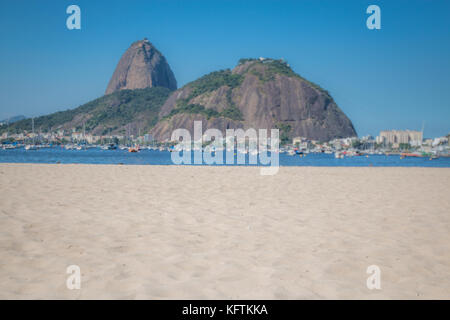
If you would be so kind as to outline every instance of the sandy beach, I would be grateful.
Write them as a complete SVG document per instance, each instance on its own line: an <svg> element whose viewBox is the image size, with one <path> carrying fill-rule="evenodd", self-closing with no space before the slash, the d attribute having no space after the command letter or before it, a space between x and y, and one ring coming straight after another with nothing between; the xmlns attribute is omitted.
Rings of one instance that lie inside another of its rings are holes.
<svg viewBox="0 0 450 320"><path fill-rule="evenodd" d="M257 167L226 167L0 164L0 299L333 299L450 299L450 169L420 168L378 168L282 167L276 176L261 176ZM69 290L66 286L66 267L78 264L82 273L80 290ZM368 290L366 268L375 264L381 269L381 289Z"/></svg>

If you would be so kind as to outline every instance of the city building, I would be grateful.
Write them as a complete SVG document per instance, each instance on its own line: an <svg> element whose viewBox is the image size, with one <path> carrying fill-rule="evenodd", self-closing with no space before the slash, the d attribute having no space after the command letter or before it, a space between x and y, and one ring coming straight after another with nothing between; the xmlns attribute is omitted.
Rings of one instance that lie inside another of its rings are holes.
<svg viewBox="0 0 450 320"><path fill-rule="evenodd" d="M303 137L296 137L294 138L293 139L293 145L298 147L298 148L302 150L306 150L312 147L312 143L307 138Z"/></svg>
<svg viewBox="0 0 450 320"><path fill-rule="evenodd" d="M392 130L390 131L381 131L379 135L376 140L377 144L390 145L395 148L402 144L409 144L413 146L421 146L423 138L423 134L421 131L401 130Z"/></svg>

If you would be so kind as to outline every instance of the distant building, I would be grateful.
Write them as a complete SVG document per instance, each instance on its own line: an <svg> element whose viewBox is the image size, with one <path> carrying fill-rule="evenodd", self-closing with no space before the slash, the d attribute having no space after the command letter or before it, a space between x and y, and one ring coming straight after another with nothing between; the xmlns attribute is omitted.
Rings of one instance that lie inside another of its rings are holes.
<svg viewBox="0 0 450 320"><path fill-rule="evenodd" d="M369 135L365 136L364 136L360 139L363 141L369 141L374 140L373 136Z"/></svg>
<svg viewBox="0 0 450 320"><path fill-rule="evenodd" d="M306 150L307 149L311 148L312 146L311 142L306 138L302 137L296 137L294 138L293 139L293 144L294 146L298 146L298 148Z"/></svg>
<svg viewBox="0 0 450 320"><path fill-rule="evenodd" d="M301 143L305 141L306 141L308 140L304 137L296 137L294 138L293 139L293 143L292 141L293 145L295 145Z"/></svg>
<svg viewBox="0 0 450 320"><path fill-rule="evenodd" d="M397 147L401 144L409 144L413 145L418 146L422 144L423 137L423 133L421 131L401 130L393 130L389 131L381 131L379 137L377 137L377 143L387 145L392 145L393 147Z"/></svg>
<svg viewBox="0 0 450 320"><path fill-rule="evenodd" d="M151 134L145 134L144 137L144 142L149 143L147 142L152 142L153 140L153 138Z"/></svg>
<svg viewBox="0 0 450 320"><path fill-rule="evenodd" d="M448 137L437 137L439 138L434 138L433 143L432 141L432 146L434 147L440 145L448 145Z"/></svg>
<svg viewBox="0 0 450 320"><path fill-rule="evenodd" d="M96 143L96 142L100 140L100 138L101 137L97 136L91 134L87 134L85 137L86 142L90 144Z"/></svg>
<svg viewBox="0 0 450 320"><path fill-rule="evenodd" d="M77 140L81 140L85 137L83 137L83 133L77 132L73 132L71 136L73 138L71 139Z"/></svg>

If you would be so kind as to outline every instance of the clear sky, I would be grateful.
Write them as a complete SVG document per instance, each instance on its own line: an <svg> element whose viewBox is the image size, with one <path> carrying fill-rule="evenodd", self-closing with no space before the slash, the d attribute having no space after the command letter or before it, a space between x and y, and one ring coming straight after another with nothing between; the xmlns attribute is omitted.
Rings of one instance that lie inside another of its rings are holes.
<svg viewBox="0 0 450 320"><path fill-rule="evenodd" d="M146 37L165 55L181 86L211 71L234 67L240 57L261 57L284 58L296 72L328 90L342 110L349 116L360 136L368 134L376 135L383 129L421 129L425 123L425 137L446 135L450 130L450 0L339 1L335 0L259 1L233 0L181 1L72 0L36 1L0 0L0 119L16 115L36 116L76 107L102 95L120 57L133 41ZM81 7L81 30L67 30L66 25L66 9L71 3ZM366 9L371 3L381 7L381 30L369 30L366 26Z"/></svg>

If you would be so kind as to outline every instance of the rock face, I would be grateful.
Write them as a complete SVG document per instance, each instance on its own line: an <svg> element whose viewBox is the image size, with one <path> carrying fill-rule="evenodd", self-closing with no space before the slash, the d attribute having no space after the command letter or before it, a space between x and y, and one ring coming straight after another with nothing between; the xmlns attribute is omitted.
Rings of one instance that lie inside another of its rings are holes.
<svg viewBox="0 0 450 320"><path fill-rule="evenodd" d="M110 94L116 91L124 89L137 89L160 86L165 87L171 90L175 90L177 86L176 80L173 73L164 56L146 39L133 43L122 56L107 87L105 94Z"/></svg>
<svg viewBox="0 0 450 320"><path fill-rule="evenodd" d="M153 137L161 141L170 139L172 131L178 128L184 128L193 133L194 121L199 120L203 121L203 131L209 128L217 128L225 134L225 130L229 128L280 129L280 138L287 140L296 137L304 137L315 140L327 141L337 138L357 136L352 123L336 104L327 91L294 73L287 64L279 60L265 59L241 59L240 63L232 70L214 72L186 85L182 88L173 92L162 107L160 113L160 120L152 130Z"/></svg>

